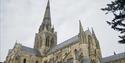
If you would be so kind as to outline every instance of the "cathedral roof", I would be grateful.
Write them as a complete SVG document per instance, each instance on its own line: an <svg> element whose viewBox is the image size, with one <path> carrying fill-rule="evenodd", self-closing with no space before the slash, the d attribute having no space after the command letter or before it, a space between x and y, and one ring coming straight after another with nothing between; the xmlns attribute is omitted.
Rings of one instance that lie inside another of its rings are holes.
<svg viewBox="0 0 125 63"><path fill-rule="evenodd" d="M24 46L23 47L22 45L21 50L31 55L40 56L41 56L40 52L37 50L36 49Z"/></svg>
<svg viewBox="0 0 125 63"><path fill-rule="evenodd" d="M117 60L125 58L125 52L118 54L106 57L102 59L102 62L104 63Z"/></svg>
<svg viewBox="0 0 125 63"><path fill-rule="evenodd" d="M80 41L78 41L79 39L78 35L75 36L59 44L53 48L49 50L48 54L54 53L55 52L66 47L76 43ZM41 56L40 52L36 49L25 46L22 45L21 48L21 50L27 53L28 54L37 56ZM90 32L87 30L84 32L87 34Z"/></svg>
<svg viewBox="0 0 125 63"><path fill-rule="evenodd" d="M48 54L54 53L55 52L68 46L78 42L78 35L75 36L59 44L50 50Z"/></svg>
<svg viewBox="0 0 125 63"><path fill-rule="evenodd" d="M49 54L53 53L59 50L71 45L76 43L80 41L78 41L79 39L78 35L75 36L59 44L50 50L48 53ZM90 33L87 29L85 32L86 34Z"/></svg>

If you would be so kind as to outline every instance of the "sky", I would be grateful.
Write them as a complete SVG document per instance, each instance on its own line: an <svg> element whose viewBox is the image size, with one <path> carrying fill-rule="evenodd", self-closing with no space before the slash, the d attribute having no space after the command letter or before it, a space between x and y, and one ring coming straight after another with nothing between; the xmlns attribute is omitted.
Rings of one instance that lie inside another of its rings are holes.
<svg viewBox="0 0 125 63"><path fill-rule="evenodd" d="M111 0L50 0L51 14L51 18L53 26L54 24L55 29L57 32L58 40L57 38L58 44L78 34L79 32L79 21L80 19L84 29L85 30L90 29L90 31L92 26L99 41L101 49L102 55L104 57L108 56L113 55L114 51L117 53L125 52L125 45L121 44L120 45L117 41L120 39L117 37L119 34L119 33L110 28L108 24L104 21L111 20L113 17L113 15L109 14L110 15L105 15L105 12L100 10L101 8L105 7L108 2L109 4ZM14 46L16 41L21 44L32 48L34 44L34 41L35 33L37 33L40 25L41 25L45 10L47 2L47 0L0 0L0 61L4 61L7 55L9 49L12 49Z"/></svg>

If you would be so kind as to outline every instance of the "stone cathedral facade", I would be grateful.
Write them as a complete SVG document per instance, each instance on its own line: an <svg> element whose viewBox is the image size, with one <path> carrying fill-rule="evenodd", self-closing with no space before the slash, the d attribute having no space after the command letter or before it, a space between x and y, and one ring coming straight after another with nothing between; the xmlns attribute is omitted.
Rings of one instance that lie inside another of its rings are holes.
<svg viewBox="0 0 125 63"><path fill-rule="evenodd" d="M92 32L89 30L84 31L82 27L82 25L80 21L79 22L79 31L78 35L75 36L59 44L57 44L57 33L58 32L54 31L54 27L52 26L51 21L50 7L49 0L46 7L46 10L44 16L43 21L39 28L39 32L35 34L34 48L27 47L22 45L18 43L16 43L13 49L10 49L5 61L5 63L102 63L102 57L100 48L98 39L97 39L95 34L92 28ZM104 61L104 63L108 63L106 62ZM124 58L123 61L124 63Z"/></svg>

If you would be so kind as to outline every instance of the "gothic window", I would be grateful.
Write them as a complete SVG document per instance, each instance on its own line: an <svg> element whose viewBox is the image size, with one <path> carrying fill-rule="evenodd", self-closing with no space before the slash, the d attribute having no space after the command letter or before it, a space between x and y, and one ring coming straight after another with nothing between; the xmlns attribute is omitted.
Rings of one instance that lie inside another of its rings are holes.
<svg viewBox="0 0 125 63"><path fill-rule="evenodd" d="M91 61L92 63L96 63L96 62L93 58Z"/></svg>
<svg viewBox="0 0 125 63"><path fill-rule="evenodd" d="M74 52L75 52L75 59L78 60L78 55L79 57L78 52L76 48Z"/></svg>
<svg viewBox="0 0 125 63"><path fill-rule="evenodd" d="M49 37L50 36L46 37L46 46L49 46Z"/></svg>
<svg viewBox="0 0 125 63"><path fill-rule="evenodd" d="M51 42L53 44L54 44L54 39L52 37ZM53 46L54 45L52 45L52 46Z"/></svg>
<svg viewBox="0 0 125 63"><path fill-rule="evenodd" d="M25 60L24 58L23 63L26 63L26 59Z"/></svg>
<svg viewBox="0 0 125 63"><path fill-rule="evenodd" d="M56 59L58 59L58 56L56 56Z"/></svg>
<svg viewBox="0 0 125 63"><path fill-rule="evenodd" d="M44 61L44 63L47 63L47 61Z"/></svg>
<svg viewBox="0 0 125 63"><path fill-rule="evenodd" d="M63 63L60 61L56 62L59 63Z"/></svg>
<svg viewBox="0 0 125 63"><path fill-rule="evenodd" d="M18 60L18 56L17 57L16 55L15 60Z"/></svg>
<svg viewBox="0 0 125 63"><path fill-rule="evenodd" d="M79 58L80 62L81 63L85 62L84 61L84 58L82 53L81 53Z"/></svg>
<svg viewBox="0 0 125 63"><path fill-rule="evenodd" d="M46 36L46 46L48 46L48 38Z"/></svg>
<svg viewBox="0 0 125 63"><path fill-rule="evenodd" d="M35 62L38 63L38 61Z"/></svg>
<svg viewBox="0 0 125 63"><path fill-rule="evenodd" d="M48 44L48 39L46 37L46 47Z"/></svg>
<svg viewBox="0 0 125 63"><path fill-rule="evenodd" d="M94 52L96 53L94 53L96 56L97 53L96 48Z"/></svg>

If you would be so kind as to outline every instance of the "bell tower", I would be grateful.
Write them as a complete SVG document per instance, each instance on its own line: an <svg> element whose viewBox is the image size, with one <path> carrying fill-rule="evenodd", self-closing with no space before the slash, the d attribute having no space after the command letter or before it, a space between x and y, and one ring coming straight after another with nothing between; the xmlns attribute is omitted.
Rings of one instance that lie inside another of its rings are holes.
<svg viewBox="0 0 125 63"><path fill-rule="evenodd" d="M45 54L48 50L49 52L49 48L50 49L57 45L57 34L54 30L54 26L51 25L51 18L50 9L50 5L49 1L48 1L44 16L42 24L40 26L39 31L40 32L36 33L35 38L35 43L34 48L39 50L41 54Z"/></svg>

